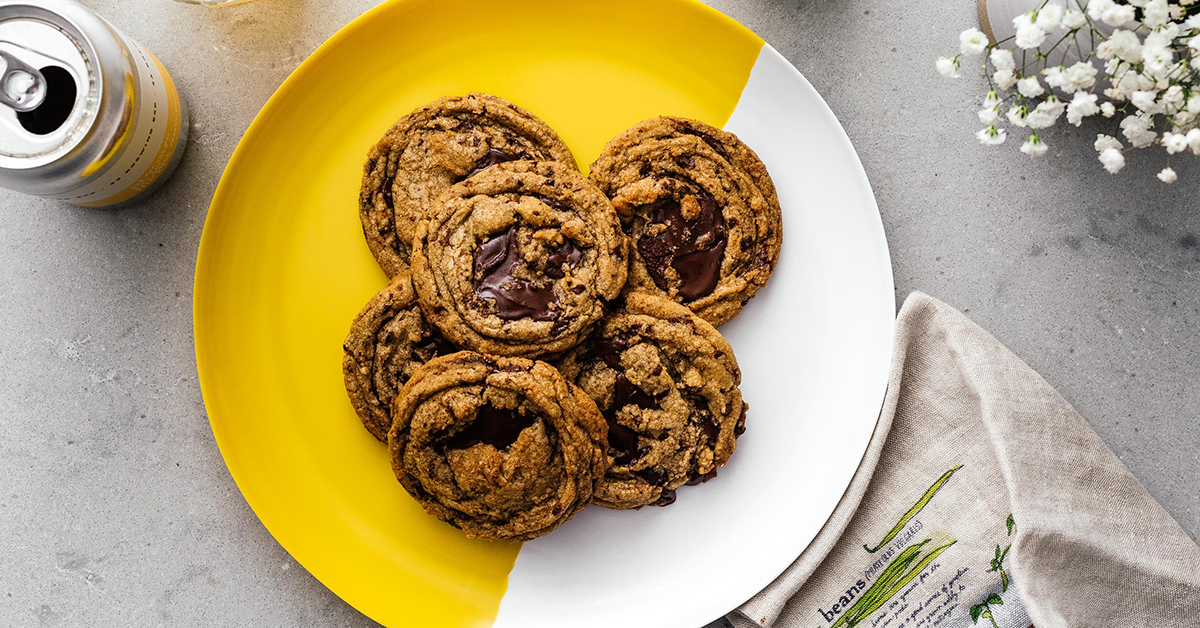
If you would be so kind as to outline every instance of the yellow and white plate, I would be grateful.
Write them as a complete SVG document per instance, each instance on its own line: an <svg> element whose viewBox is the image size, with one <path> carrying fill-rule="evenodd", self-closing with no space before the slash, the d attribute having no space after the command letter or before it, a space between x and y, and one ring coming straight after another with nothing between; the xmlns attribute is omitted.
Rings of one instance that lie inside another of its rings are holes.
<svg viewBox="0 0 1200 628"><path fill-rule="evenodd" d="M230 471L251 507L283 547L330 589L367 615L389 626L558 628L627 625L694 628L736 607L782 572L809 543L833 510L858 465L877 420L889 366L895 300L887 245L869 183L847 137L819 95L781 55L741 25L693 0L574 2L548 0L393 0L375 8L337 33L296 70L265 106L240 142L216 191L203 233L196 272L194 323L199 376L213 430ZM675 505L623 513L593 507L547 537L523 545L465 539L459 531L424 514L391 475L385 448L361 428L342 387L341 344L355 313L387 281L365 246L355 201L367 150L398 117L438 97L470 91L494 93L536 113L560 133L585 168L609 139L642 119L664 114L696 118L736 133L761 156L773 177L783 209L784 245L777 272L739 316L723 328L743 369L748 426L729 465L710 483L682 490Z"/></svg>

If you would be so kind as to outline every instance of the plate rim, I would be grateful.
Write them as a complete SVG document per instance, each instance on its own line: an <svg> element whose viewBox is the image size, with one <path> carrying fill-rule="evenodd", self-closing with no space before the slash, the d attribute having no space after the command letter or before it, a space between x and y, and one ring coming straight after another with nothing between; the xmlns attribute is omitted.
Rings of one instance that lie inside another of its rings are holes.
<svg viewBox="0 0 1200 628"><path fill-rule="evenodd" d="M222 172L207 209L197 251L193 281L192 316L193 350L205 413L223 462L240 495L275 542L327 589L348 605L371 617L311 569L282 542L276 532L259 511L259 500L251 498L241 484L246 476L241 464L231 461L226 452L230 435L210 409L207 399L218 396L214 360L204 357L201 347L213 342L204 331L202 304L211 300L206 280L211 273L212 260L218 256L215 227L230 211L214 211L218 206L230 204L229 175L238 169L255 138L262 133L268 122L300 81L329 54L379 13L391 10L392 5L405 4L416 0L385 0L339 28L291 71L258 111L239 140ZM674 0L677 4L712 14L729 26L748 32L763 42L758 55L760 61L764 54L773 54L788 67L791 74L820 100L824 114L837 128L838 142L848 149L858 167L853 174L869 197L872 236L876 241L872 248L881 247L886 292L891 305L888 312L887 355L888 369L883 371L882 381L870 383L879 402L869 436L855 456L858 460L855 473L848 478L842 492L843 497L857 474L876 431L887 391L891 361L894 356L895 280L886 232L875 194L858 153L841 123L824 98L791 61L751 29L723 12L698 0ZM767 580L767 586L785 572L812 544L823 528L823 523L814 536L776 573ZM757 593L760 587L747 598L739 602L727 612L733 612ZM836 513L836 506L825 518L826 523Z"/></svg>

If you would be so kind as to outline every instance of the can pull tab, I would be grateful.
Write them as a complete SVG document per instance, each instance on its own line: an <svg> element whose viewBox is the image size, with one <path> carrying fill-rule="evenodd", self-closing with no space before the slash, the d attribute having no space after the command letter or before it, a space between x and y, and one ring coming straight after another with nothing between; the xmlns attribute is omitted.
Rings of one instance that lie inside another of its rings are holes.
<svg viewBox="0 0 1200 628"><path fill-rule="evenodd" d="M45 99L47 91L47 85L45 79L39 70L25 63L7 52L0 50L0 59L3 63L0 73L0 103L20 112L32 111L41 105Z"/></svg>

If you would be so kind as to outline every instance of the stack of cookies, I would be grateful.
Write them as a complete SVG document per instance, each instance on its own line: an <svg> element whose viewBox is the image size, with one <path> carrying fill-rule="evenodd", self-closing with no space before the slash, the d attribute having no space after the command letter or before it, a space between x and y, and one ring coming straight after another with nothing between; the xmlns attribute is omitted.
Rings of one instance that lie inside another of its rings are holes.
<svg viewBox="0 0 1200 628"><path fill-rule="evenodd" d="M438 100L404 117L369 151L358 206L368 247L391 280L359 313L345 342L343 367L348 395L365 428L388 445L395 477L426 511L476 537L524 541L548 533L593 502L616 510L671 504L679 487L709 481L729 458L746 423L739 368L731 348L715 328L731 319L768 279L780 254L781 215L773 184L758 157L734 135L696 121L664 117L644 121L611 140L585 179L559 135L531 113L495 96L475 93Z"/></svg>

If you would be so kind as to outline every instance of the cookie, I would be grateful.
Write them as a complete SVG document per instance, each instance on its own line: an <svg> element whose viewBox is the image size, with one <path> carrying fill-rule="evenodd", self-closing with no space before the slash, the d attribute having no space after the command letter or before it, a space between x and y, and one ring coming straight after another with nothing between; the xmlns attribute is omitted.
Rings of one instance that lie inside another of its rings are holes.
<svg viewBox="0 0 1200 628"><path fill-rule="evenodd" d="M565 356L558 365L563 375L595 400L608 424L608 470L595 495L595 502L608 508L623 509L674 503L678 487L707 481L716 475L716 468L725 464L735 449L737 437L744 431L746 406L739 390L741 375L731 347L714 327L681 305L662 297L632 292L622 308L603 320L589 340Z"/></svg>
<svg viewBox="0 0 1200 628"><path fill-rule="evenodd" d="M360 218L369 249L389 278L407 267L416 224L429 204L448 187L491 165L512 160L558 161L570 168L576 168L574 157L555 131L531 113L500 98L485 94L471 93L466 96L446 97L420 108L400 119L370 151L365 167L359 199Z"/></svg>
<svg viewBox="0 0 1200 628"><path fill-rule="evenodd" d="M627 239L607 198L575 170L554 162L514 161L491 167L448 189L430 208L418 226L412 254L412 273L422 310L451 342L482 353L529 357L565 351L579 343L604 312L606 302L618 297L627 277Z"/></svg>
<svg viewBox="0 0 1200 628"><path fill-rule="evenodd" d="M661 116L641 122L610 141L591 167L589 177L612 201L632 242L630 275L627 290L650 292L683 304L716 327L733 318L756 291L766 284L778 260L782 236L781 211L772 180L756 154L733 134L694 120Z"/></svg>
<svg viewBox="0 0 1200 628"><path fill-rule="evenodd" d="M393 405L394 420L388 439L393 469L402 486L432 515L459 528L470 537L526 541L552 531L587 506L604 472L607 427L594 402L547 363L520 358L501 358L465 351L434 359L417 371L400 392Z"/></svg>
<svg viewBox="0 0 1200 628"><path fill-rule="evenodd" d="M397 393L418 368L436 356L458 351L421 314L408 271L402 269L384 289L374 295L355 318L343 346L343 371L346 390L357 415L370 433L385 442L391 425L391 404Z"/></svg>

